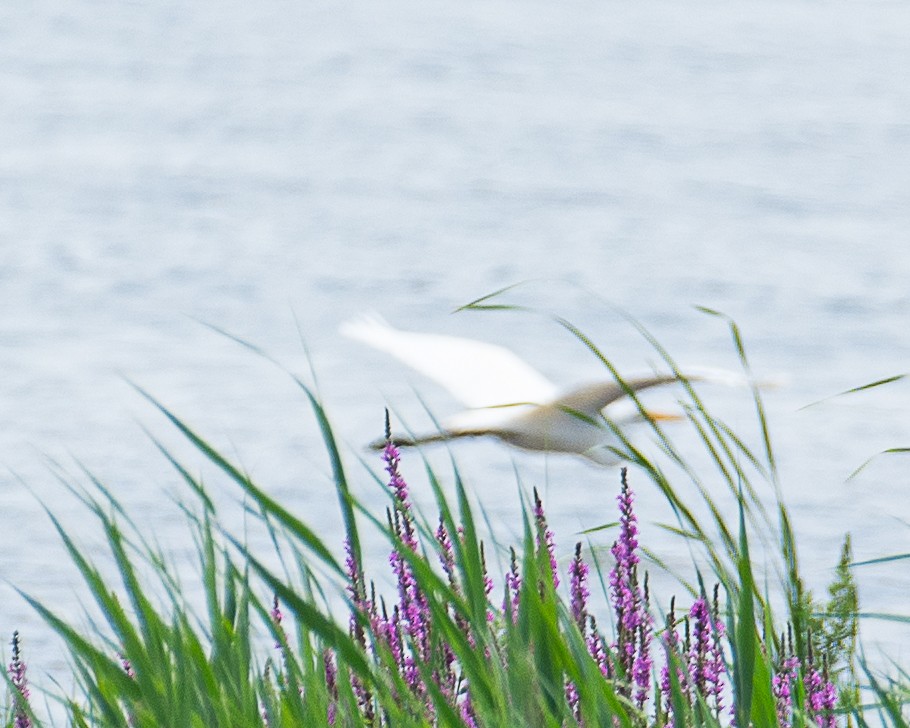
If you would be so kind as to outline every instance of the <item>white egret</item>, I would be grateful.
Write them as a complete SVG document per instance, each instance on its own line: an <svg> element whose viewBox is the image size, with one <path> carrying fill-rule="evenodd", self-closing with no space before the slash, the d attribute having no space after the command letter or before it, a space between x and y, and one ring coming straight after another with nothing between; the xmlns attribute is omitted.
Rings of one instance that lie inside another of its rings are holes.
<svg viewBox="0 0 910 728"><path fill-rule="evenodd" d="M522 449L576 454L602 465L614 464L620 460L614 449L621 441L604 420L606 415L617 428L643 422L645 418L638 407L611 417L608 405L631 404L627 393L680 381L676 376L660 374L626 379L621 384L615 380L606 380L563 389L559 388L509 350L493 344L457 337L398 330L377 316L367 316L342 323L341 333L392 355L415 370L438 383L469 408L440 422L440 431L422 436L393 438L396 444L407 446L467 437L492 436ZM647 412L650 419L682 419L678 416ZM714 379L714 375L701 373L691 376L693 380ZM716 377L726 381L735 376L723 372ZM376 441L371 447L381 447L385 441Z"/></svg>

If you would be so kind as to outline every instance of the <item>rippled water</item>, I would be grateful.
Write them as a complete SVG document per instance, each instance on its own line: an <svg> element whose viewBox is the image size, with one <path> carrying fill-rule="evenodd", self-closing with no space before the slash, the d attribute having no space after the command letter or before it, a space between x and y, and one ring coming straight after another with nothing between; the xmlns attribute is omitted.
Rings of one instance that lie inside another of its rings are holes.
<svg viewBox="0 0 910 728"><path fill-rule="evenodd" d="M303 396L285 373L202 325L208 323L250 340L311 382L298 325L353 473L362 444L379 432L387 401L415 424L426 421L414 389L441 415L455 407L445 394L382 357L336 336L341 320L374 308L402 327L453 333L505 343L558 381L598 375L598 365L564 332L542 316L447 313L477 296L522 280L515 300L574 321L627 369L643 369L655 356L610 305L637 316L681 362L735 366L736 357L723 323L692 309L695 303L722 310L739 322L758 375L789 376L787 387L768 393L769 414L809 581L820 590L829 579L843 533L850 530L858 559L906 551L910 537L905 458L879 458L849 484L845 477L876 451L907 445L908 384L902 383L799 410L824 396L907 370L910 350L910 45L910 8L899 2L555 3L523 2L387 3L380 10L323 3L7 3L0 11L0 260L0 533L0 633L22 632L34 670L55 672L63 665L42 625L11 584L78 616L82 594L41 502L91 547L100 537L56 475L84 484L80 464L104 482L179 561L192 549L168 496L184 491L144 433L146 427L199 470L203 465L128 382L147 389L241 463L266 487L335 540L335 497L327 497L327 464ZM568 549L577 529L610 519L617 476L574 460L513 453L490 443L465 443L453 449L480 499L504 530L517 527L516 463L526 488L541 485L561 544ZM909 577L900 565L860 570L863 605L871 611L904 611ZM754 435L754 417L743 393L710 394L732 424ZM665 518L655 494L639 494L645 523ZM242 524L235 491L217 491L235 525ZM649 543L676 549L652 524Z"/></svg>

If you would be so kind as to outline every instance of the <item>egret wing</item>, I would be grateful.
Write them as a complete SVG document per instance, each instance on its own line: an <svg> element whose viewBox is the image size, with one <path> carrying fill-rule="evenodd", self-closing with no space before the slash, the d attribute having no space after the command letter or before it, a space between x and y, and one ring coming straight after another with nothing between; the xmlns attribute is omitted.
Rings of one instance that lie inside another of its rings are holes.
<svg viewBox="0 0 910 728"><path fill-rule="evenodd" d="M653 387L674 383L680 381L675 375L657 375L650 376L628 378L623 380L625 387L616 381L603 381L577 387L563 393L553 400L552 404L563 409L577 412L594 418L606 407L628 396L628 391L637 392Z"/></svg>
<svg viewBox="0 0 910 728"><path fill-rule="evenodd" d="M363 317L341 325L341 333L394 356L415 370L441 385L468 407L477 408L552 400L558 393L556 387L542 375L509 350L493 344L450 336L397 330L379 317Z"/></svg>
<svg viewBox="0 0 910 728"><path fill-rule="evenodd" d="M631 414L634 406L628 396L629 391L636 393L655 387L676 383L682 380L674 374L657 374L624 378L622 386L616 379L579 386L563 392L551 403L563 409L575 411L594 417L605 408L609 406L613 412L625 411ZM700 367L687 369L681 376L689 382L703 382L714 383L730 386L746 386L750 381L740 373L720 369Z"/></svg>

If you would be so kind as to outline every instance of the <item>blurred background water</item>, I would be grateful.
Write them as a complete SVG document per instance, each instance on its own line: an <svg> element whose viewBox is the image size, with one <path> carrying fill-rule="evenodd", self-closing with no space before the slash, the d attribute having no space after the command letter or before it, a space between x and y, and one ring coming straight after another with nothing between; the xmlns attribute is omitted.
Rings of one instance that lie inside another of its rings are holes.
<svg viewBox="0 0 910 728"><path fill-rule="evenodd" d="M772 431L810 585L823 592L847 530L859 560L909 550L906 456L879 457L849 483L849 473L882 449L907 446L908 382L801 408L845 389L907 371L910 351L910 65L910 6L890 1L641 2L387 2L382 7L315 2L37 2L0 9L0 534L0 635L20 629L33 672L59 675L66 659L14 585L79 620L84 594L41 502L91 550L101 536L58 477L83 484L82 466L103 481L180 564L193 551L171 499L187 496L142 429L148 429L199 471L203 464L127 382L145 388L236 459L264 486L336 542L338 518L323 448L301 392L284 372L203 325L212 324L257 345L312 383L305 346L361 496L382 503L359 464L363 444L381 432L383 406L391 402L412 425L427 423L417 393L441 416L456 406L447 395L384 357L337 336L341 320L374 309L402 327L475 337L509 345L558 382L599 375L594 357L545 316L448 312L478 296L523 280L513 300L572 320L627 370L641 370L657 357L613 307L637 317L681 362L736 367L736 355L723 322L694 310L696 304L722 310L740 324L757 375L788 377L788 386L767 394ZM518 530L519 492L541 486L560 545L568 551L579 529L612 519L618 475L571 458L530 455L475 441L453 449L470 485L496 524ZM864 609L905 613L910 574L899 564L858 570ZM640 516L648 545L670 557L680 546L652 524L665 517L656 494L640 489ZM710 393L726 419L756 441L753 411L745 392ZM866 637L899 658L907 639L869 621ZM234 526L243 523L237 491L217 491ZM429 455L444 470L448 455L438 449ZM419 484L419 460L404 461Z"/></svg>

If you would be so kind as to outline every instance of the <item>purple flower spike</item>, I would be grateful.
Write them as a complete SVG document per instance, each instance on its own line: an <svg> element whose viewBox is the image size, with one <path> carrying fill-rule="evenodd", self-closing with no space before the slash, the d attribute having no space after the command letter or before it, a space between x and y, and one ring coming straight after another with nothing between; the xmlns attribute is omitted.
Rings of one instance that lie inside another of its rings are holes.
<svg viewBox="0 0 910 728"><path fill-rule="evenodd" d="M399 474L398 467L400 460L400 452L391 440L387 442L383 452L383 460L386 464L386 470L390 477L389 484L397 498L402 503L406 503L408 499L408 494L407 485L403 478Z"/></svg>
<svg viewBox="0 0 910 728"><path fill-rule="evenodd" d="M588 650L604 677L612 678L612 671L604 639L598 631L596 621L593 616L589 616L589 623Z"/></svg>
<svg viewBox="0 0 910 728"><path fill-rule="evenodd" d="M776 701L776 709L780 728L789 728L792 724L792 688L799 662L798 658L791 654L790 656L782 659L779 670L772 678L772 692ZM783 645L784 640L782 636L781 641Z"/></svg>
<svg viewBox="0 0 910 728"><path fill-rule="evenodd" d="M708 657L706 670L713 688L712 692L715 706L715 714L719 718L723 708L723 692L725 684L723 678L726 671L726 664L723 651L722 640L725 634L725 625L719 616L719 584L714 585L712 609L713 627L712 644Z"/></svg>
<svg viewBox="0 0 910 728"><path fill-rule="evenodd" d="M811 718L820 728L836 728L836 721L833 713L837 700L837 690L827 677L827 670L820 672L810 661L805 672L804 681L806 692L806 705Z"/></svg>
<svg viewBox="0 0 910 728"><path fill-rule="evenodd" d="M362 574L350 541L345 538L344 547L346 557L345 562L348 580L348 584L347 589L356 608L361 604L364 597L364 587Z"/></svg>
<svg viewBox="0 0 910 728"><path fill-rule="evenodd" d="M448 577L450 586L457 588L455 569L455 558L452 543L444 523L444 519L440 515L439 524L435 535L440 548L440 552L439 557L444 571Z"/></svg>
<svg viewBox="0 0 910 728"><path fill-rule="evenodd" d="M487 568L484 543L480 541L480 551L482 570L482 575L484 586L484 592L488 598L494 588L494 584L492 578L489 574Z"/></svg>
<svg viewBox="0 0 910 728"><path fill-rule="evenodd" d="M357 614L366 615L370 614L370 604L366 597L366 591L363 574L353 550L352 544L345 538L344 545L346 557L345 561L348 580L347 590L351 597L352 610L349 621L349 632L362 647L366 647L367 642L364 627L358 619ZM280 611L278 615L280 620ZM276 645L280 647L280 643Z"/></svg>
<svg viewBox="0 0 910 728"><path fill-rule="evenodd" d="M418 548L415 531L411 518L411 509L409 500L407 483L401 475L399 469L400 456L398 450L390 439L383 452L383 459L386 464L386 470L389 476L389 487L394 495L396 515L400 513L400 519L396 518L396 533L410 549L416 552Z"/></svg>
<svg viewBox="0 0 910 728"><path fill-rule="evenodd" d="M820 702L821 707L819 721L819 725L823 728L836 728L836 722L834 712L837 703L838 697L837 689L833 683L825 677Z"/></svg>
<svg viewBox="0 0 910 728"><path fill-rule="evenodd" d="M399 593L399 610L405 633L413 642L422 658L426 659L429 652L429 621L428 614L429 610L424 598L418 587L408 564L396 550L390 554L390 563L397 578ZM416 688L421 684L419 672L413 664L410 671L406 670L406 678L411 686Z"/></svg>
<svg viewBox="0 0 910 728"><path fill-rule="evenodd" d="M565 691L566 699L570 709L577 723L581 724L582 722L578 691L576 685L570 681L566 681Z"/></svg>
<svg viewBox="0 0 910 728"><path fill-rule="evenodd" d="M584 637L587 625L587 600L589 596L589 591L587 585L588 567L581 556L582 545L579 541L576 545L574 557L570 565L570 588L571 610L573 619ZM566 699L578 726L584 725L581 715L581 708L579 704L579 696L576 684L567 680L565 688ZM588 641L588 649L602 671L602 655L598 654L600 648L592 616L592 636Z"/></svg>
<svg viewBox="0 0 910 728"><path fill-rule="evenodd" d="M622 688L627 697L631 697L631 687L633 683L638 687L636 702L643 706L650 683L650 639L652 620L648 611L646 599L637 581L637 566L639 559L637 552L637 522L633 508L634 497L627 479L627 468L621 470L621 491L618 499L620 514L620 536L610 549L616 561L609 578L611 600L616 616L617 641L614 646L621 673L625 678L627 687Z"/></svg>
<svg viewBox="0 0 910 728"><path fill-rule="evenodd" d="M405 680L418 695L423 695L425 691L416 659L425 662L429 660L431 648L430 629L430 610L425 596L419 587L403 551L397 547L390 553L389 561L398 582L400 617L404 635L414 644L415 654L406 656L403 662ZM402 544L401 548L418 554L419 546L412 518L407 485L399 470L399 454L387 430L387 443L383 455L389 477L389 487L394 497L395 504L394 511L389 513L389 527L398 537Z"/></svg>
<svg viewBox="0 0 910 728"><path fill-rule="evenodd" d="M582 558L582 543L576 543L575 555L570 565L570 599L572 616L579 629L584 633L587 620L587 602L589 595L589 590L587 584L589 568Z"/></svg>
<svg viewBox="0 0 910 728"><path fill-rule="evenodd" d="M639 622L639 599L636 570L639 559L635 551L638 545L636 519L632 508L634 499L626 478L626 469L622 469L622 488L618 499L620 511L620 535L610 550L615 559L615 565L610 573L610 582L612 601L617 618L617 627L621 636L626 633L627 638L624 644L628 645L628 637L635 633Z"/></svg>
<svg viewBox="0 0 910 728"><path fill-rule="evenodd" d="M388 645L394 660L400 671L403 670L404 662L404 652L402 634L400 610L397 604L393 608L392 618L386 621L386 628L385 632Z"/></svg>
<svg viewBox="0 0 910 728"><path fill-rule="evenodd" d="M461 717L467 728L477 728L476 716L475 716L473 707L469 693L465 698L461 705Z"/></svg>
<svg viewBox="0 0 910 728"><path fill-rule="evenodd" d="M708 695L709 669L708 665L709 653L712 640L712 621L705 597L698 597L690 609L689 614L690 620L694 627L689 654L689 676L696 690L703 695Z"/></svg>
<svg viewBox="0 0 910 728"><path fill-rule="evenodd" d="M689 611L690 622L694 625L689 652L689 673L690 679L695 688L707 701L713 697L715 714L719 716L722 709L723 678L725 667L720 639L723 635L724 625L711 614L706 597L699 597ZM718 599L716 586L714 596L715 613Z"/></svg>
<svg viewBox="0 0 910 728"><path fill-rule="evenodd" d="M672 601L671 604L671 609L667 619L666 629L664 633L662 641L665 649L666 661L660 672L660 681L659 685L660 695L660 700L664 704L666 713L669 719L672 709L672 686L670 676L670 667L672 663L672 656L676 651L676 646L678 639L675 629ZM661 707L658 706L658 713Z"/></svg>
<svg viewBox="0 0 910 728"><path fill-rule="evenodd" d="M271 618L278 634L284 636L284 631L281 623L282 623L283 616L280 608L277 593L273 597L273 606L270 612ZM275 645L276 649L281 649L282 643L280 639L276 639Z"/></svg>
<svg viewBox="0 0 910 728"><path fill-rule="evenodd" d="M521 587L522 582L517 563L517 556L513 547L511 551L510 571L505 575L506 595L503 606L503 612L510 617L512 624L516 623L517 619Z"/></svg>
<svg viewBox="0 0 910 728"><path fill-rule="evenodd" d="M554 588L558 588L560 582L557 573L557 564L555 556L555 547L553 534L548 527L544 512L542 503L536 488L534 490L534 499L535 503L534 514L538 532L537 541L538 548L545 547L548 552L553 580Z"/></svg>
<svg viewBox="0 0 910 728"><path fill-rule="evenodd" d="M26 675L26 665L21 658L19 632L14 630L12 641L12 650L11 661L8 668L10 680L16 692L13 698L14 706L14 728L30 728L32 724L28 714L28 704L29 692Z"/></svg>
<svg viewBox="0 0 910 728"><path fill-rule="evenodd" d="M638 547L637 534L638 536L637 519L633 510L634 495L628 483L627 474L627 469L623 468L621 472L621 491L617 499L620 512L620 535L615 548L620 548L624 563L630 568L639 563L639 558L635 552Z"/></svg>
<svg viewBox="0 0 910 728"><path fill-rule="evenodd" d="M323 655L323 659L326 685L328 694L327 721L330 726L335 725L338 698L337 681L337 670L330 650L326 650Z"/></svg>
<svg viewBox="0 0 910 728"><path fill-rule="evenodd" d="M638 650L633 665L632 676L636 689L635 701L637 706L642 709L648 697L649 690L651 686L651 679L653 664L650 652L651 629L649 622L644 622L639 626L638 643Z"/></svg>
<svg viewBox="0 0 910 728"><path fill-rule="evenodd" d="M494 588L493 580L488 571L486 562L484 544L480 541L480 551L482 570L482 577L484 585L484 593L488 600ZM495 615L492 609L487 608L487 622L492 623L495 619Z"/></svg>

